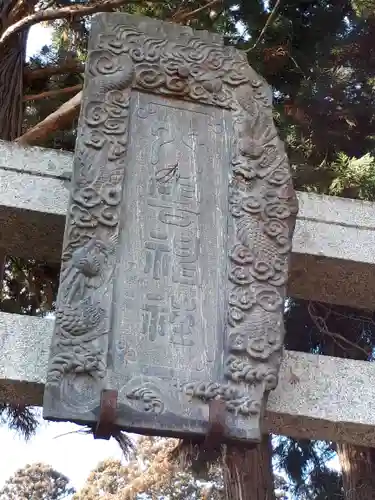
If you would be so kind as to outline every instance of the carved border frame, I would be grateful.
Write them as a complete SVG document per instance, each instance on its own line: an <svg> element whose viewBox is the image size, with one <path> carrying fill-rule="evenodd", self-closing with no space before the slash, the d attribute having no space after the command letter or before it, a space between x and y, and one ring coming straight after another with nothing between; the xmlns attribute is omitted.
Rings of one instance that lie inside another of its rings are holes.
<svg viewBox="0 0 375 500"><path fill-rule="evenodd" d="M81 407L77 414L91 411L99 397L97 387L105 387L108 343L111 326L113 279L116 263L116 250L127 150L130 94L133 89L229 109L233 115L234 133L229 201L230 215L229 225L228 288L224 373L226 382L189 383L181 389L189 396L206 402L217 397L225 399L227 410L243 417L260 417L265 393L276 387L284 337L283 314L292 238L298 207L284 146L278 137L272 114L272 95L268 86L248 65L246 55L231 47L224 47L219 36L163 22L122 14L96 15L93 32L102 34L90 38L83 103L80 118L64 243L55 328L45 391L45 416L49 419L55 401L64 397L64 387L81 374L87 375L82 389L84 396L78 390L71 408ZM137 392L128 399L142 399L144 391ZM87 95L96 97L88 102Z"/></svg>

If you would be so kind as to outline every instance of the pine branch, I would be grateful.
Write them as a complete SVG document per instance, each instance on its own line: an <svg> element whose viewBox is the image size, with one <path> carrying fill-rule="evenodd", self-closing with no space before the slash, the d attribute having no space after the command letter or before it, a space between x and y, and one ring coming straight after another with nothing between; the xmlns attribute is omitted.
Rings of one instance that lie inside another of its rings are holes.
<svg viewBox="0 0 375 500"><path fill-rule="evenodd" d="M38 23L60 19L69 19L71 20L99 12L112 11L120 7L130 3L138 3L138 0L93 0L88 4L74 4L69 6L58 8L51 8L36 12L24 17L7 28L0 37L0 46L12 36ZM175 21L181 22L194 16L203 10L222 2L222 0L211 0L211 1L193 11L184 14ZM151 2L161 2L164 0L147 0Z"/></svg>
<svg viewBox="0 0 375 500"><path fill-rule="evenodd" d="M40 122L14 141L22 145L42 145L44 141L48 138L50 134L57 130L65 129L71 125L74 119L78 116L82 97L82 91L81 91Z"/></svg>
<svg viewBox="0 0 375 500"><path fill-rule="evenodd" d="M54 90L46 91L39 94L27 95L24 96L23 99L24 102L41 100L50 97L54 97L62 95L60 94L73 93L82 89L82 84L78 84L73 86L69 87L62 88Z"/></svg>
<svg viewBox="0 0 375 500"><path fill-rule="evenodd" d="M365 355L365 359L368 359L369 353L367 350L338 333L330 331L327 326L326 322L324 318L316 314L314 308L314 302L309 301L308 306L308 311L311 318L318 331L322 333L331 337L338 344L342 351L346 350L344 346L337 341L340 341L363 353Z"/></svg>
<svg viewBox="0 0 375 500"><path fill-rule="evenodd" d="M99 12L112 11L115 9L130 3L138 2L135 0L93 0L87 4L76 4L56 9L54 8L39 11L24 17L7 28L0 38L0 46L12 36L28 28L37 23L59 19L74 19ZM157 2L161 0L150 0L148 1Z"/></svg>
<svg viewBox="0 0 375 500"><path fill-rule="evenodd" d="M185 13L187 10L185 4L187 0L181 0L181 2L180 4L175 11L175 12L172 13L172 15L170 15L170 19L173 21L176 17L182 13Z"/></svg>
<svg viewBox="0 0 375 500"><path fill-rule="evenodd" d="M9 429L18 431L27 440L34 434L38 426L37 416L31 408L19 403L14 402L12 403L0 403L0 423L7 423Z"/></svg>
<svg viewBox="0 0 375 500"><path fill-rule="evenodd" d="M225 10L225 7L222 7L219 11L215 12L215 10L213 15L210 15L210 29L213 28L214 25L223 14Z"/></svg>
<svg viewBox="0 0 375 500"><path fill-rule="evenodd" d="M59 75L67 73L84 73L84 64L76 62L70 62L57 66L49 66L42 68L30 69L32 68L26 68L24 71L24 78L27 82L31 82L35 80L47 78L54 75Z"/></svg>
<svg viewBox="0 0 375 500"><path fill-rule="evenodd" d="M266 22L262 30L254 44L250 48L245 51L249 52L255 49L264 36L268 28L275 17L281 2L281 0L277 0L277 1L274 6L272 11L268 17Z"/></svg>
<svg viewBox="0 0 375 500"><path fill-rule="evenodd" d="M179 23L187 20L206 9L223 2L221 1L223 0L211 0L211 1L200 7L192 11L185 13L184 13L179 16L177 16L173 17L173 21Z"/></svg>
<svg viewBox="0 0 375 500"><path fill-rule="evenodd" d="M80 17L100 11L112 10L120 6L135 0L96 0L87 5L73 5L56 9L47 9L25 17L18 22L9 27L3 34L0 39L0 46L11 36L37 23L57 19L68 18L70 19ZM57 110L17 139L16 140L19 144L28 145L34 145L39 144L49 136L53 131L69 126L78 114L83 92L79 92L78 94L64 104ZM59 67L44 68L33 70L29 70L25 72L25 78L32 80L49 76L55 74L60 74L77 70L83 70L83 66L77 65L72 67L67 65L63 65ZM26 101L43 99L47 97L54 97L61 94L73 92L82 88L81 84L69 88L48 91L38 94L25 96L23 100ZM182 22L194 16L204 10L222 2L222 0L211 0L204 5L190 12L183 12L175 21ZM157 2L161 0L149 0L155 2Z"/></svg>

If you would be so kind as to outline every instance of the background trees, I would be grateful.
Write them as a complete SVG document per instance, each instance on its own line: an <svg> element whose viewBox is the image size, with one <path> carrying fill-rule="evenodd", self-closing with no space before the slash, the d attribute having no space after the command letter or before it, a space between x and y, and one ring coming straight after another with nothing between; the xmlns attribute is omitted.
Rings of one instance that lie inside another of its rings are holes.
<svg viewBox="0 0 375 500"><path fill-rule="evenodd" d="M35 463L17 471L6 483L4 487L0 490L0 500L61 500L74 493L74 489L70 487L68 478L56 471L48 465L41 463Z"/></svg>
<svg viewBox="0 0 375 500"><path fill-rule="evenodd" d="M176 445L176 440L159 438L141 437L137 443L136 450L128 464L124 466L120 462L111 460L104 461L90 474L84 487L74 496L73 500L93 500L99 498L106 500L132 500L142 493L147 495L147 498L167 498L171 500L195 499L218 500L224 500L222 475L218 467L214 467L205 479L198 480L188 471L184 471L169 461L169 453Z"/></svg>

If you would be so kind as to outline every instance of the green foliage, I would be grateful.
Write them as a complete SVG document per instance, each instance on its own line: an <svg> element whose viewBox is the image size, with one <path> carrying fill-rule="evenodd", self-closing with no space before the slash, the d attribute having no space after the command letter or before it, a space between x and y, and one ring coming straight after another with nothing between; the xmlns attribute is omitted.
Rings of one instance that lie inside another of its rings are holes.
<svg viewBox="0 0 375 500"><path fill-rule="evenodd" d="M38 419L33 409L26 407L22 404L13 404L2 402L0 404L0 423L7 425L9 429L16 431L22 435L23 435L26 440L30 438L36 431L38 424Z"/></svg>
<svg viewBox="0 0 375 500"><path fill-rule="evenodd" d="M137 443L136 451L128 464L124 465L115 460L108 460L101 462L88 478L83 488L74 496L74 500L95 500L99 497L103 500L183 500L187 499L194 500L224 500L222 478L221 471L213 467L207 480L198 480L188 471L184 471L169 460L169 453L176 445L176 440L172 439L145 437L140 437Z"/></svg>
<svg viewBox="0 0 375 500"><path fill-rule="evenodd" d="M42 463L35 463L17 471L6 483L0 492L0 500L63 500L74 493L74 489L70 487L68 478L56 471L51 467Z"/></svg>
<svg viewBox="0 0 375 500"><path fill-rule="evenodd" d="M44 262L40 262L33 260L26 260L9 256L6 261L2 289L0 292L0 310L10 313L33 315L37 315L41 316L54 308L58 285L59 268L58 264L50 265Z"/></svg>
<svg viewBox="0 0 375 500"><path fill-rule="evenodd" d="M128 468L122 465L120 461L108 459L99 463L95 469L90 474L85 484L79 493L74 496L74 500L95 500L98 498L111 498L127 485L128 473Z"/></svg>
<svg viewBox="0 0 375 500"><path fill-rule="evenodd" d="M374 0L352 0L352 5L355 12L358 17L362 17L365 18L370 17L370 18L374 16L375 10L375 4Z"/></svg>
<svg viewBox="0 0 375 500"><path fill-rule="evenodd" d="M321 0L306 2L295 0L289 0L281 2L274 21L268 29L255 49L249 52L249 61L269 82L275 91L276 121L280 132L286 142L290 159L293 165L295 184L298 189L315 191L329 194L331 185L337 175L336 168L342 153L351 158L361 158L368 154L373 155L375 144L373 130L374 89L373 78L375 61L373 57L370 40L375 26L374 12L364 20L350 1L336 2ZM244 0L234 15L238 21L244 23L250 36L249 46L255 41L265 22L264 16L258 11L262 9L257 3ZM346 189L346 185L339 182L334 185L335 195L372 199L374 182L371 174L366 174L367 188L353 192ZM271 0L270 11L275 5L275 1Z"/></svg>
<svg viewBox="0 0 375 500"><path fill-rule="evenodd" d="M334 178L329 189L330 194L335 195L347 194L350 197L371 200L375 200L375 158L368 153L360 158L349 158L345 153L341 152L337 155L337 160L332 165L332 169L334 174Z"/></svg>
<svg viewBox="0 0 375 500"><path fill-rule="evenodd" d="M202 10L200 14L184 21L194 28L205 29L222 33L227 42L248 50L250 64L265 77L274 89L275 105L275 118L280 134L284 138L293 169L296 189L372 200L374 196L374 177L366 159L374 155L375 139L373 132L374 112L374 86L375 60L372 56L372 34L375 27L373 0L347 0L343 2L333 2L329 0L288 0L281 2L271 23L258 41L258 39L276 2L272 0L267 4L260 0L225 0L224 7ZM89 24L89 19L71 20L53 21L55 32L52 46L45 49L30 62L30 67L57 66L65 61L85 61ZM188 0L182 3L176 0L155 2L142 1L125 5L122 10L161 19L172 19L202 6L201 0ZM63 95L28 103L25 115L25 129L46 116L71 96ZM26 89L26 93L35 94L42 91L76 85L82 81L82 75L68 74L35 81ZM54 132L44 145L74 150L76 122L70 130ZM238 30L238 23L242 25L241 34Z"/></svg>
<svg viewBox="0 0 375 500"><path fill-rule="evenodd" d="M319 500L335 498L337 500L343 499L342 483L340 474L328 467L327 463L335 456L335 452L332 448L331 443L319 441L297 440L278 436L275 440L277 444L274 450L274 461L276 468L282 470L287 473L290 482L289 487L289 491L295 499L304 500Z"/></svg>

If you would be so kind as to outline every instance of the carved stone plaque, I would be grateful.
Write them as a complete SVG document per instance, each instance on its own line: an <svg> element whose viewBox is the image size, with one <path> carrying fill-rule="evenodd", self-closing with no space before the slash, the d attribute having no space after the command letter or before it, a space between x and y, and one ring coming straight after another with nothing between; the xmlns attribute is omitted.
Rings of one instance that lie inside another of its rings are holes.
<svg viewBox="0 0 375 500"><path fill-rule="evenodd" d="M230 47L224 47L219 36L172 24L124 14L102 14L95 17L92 28L67 219L55 326L44 398L44 418L94 424L99 416L102 389L118 390L117 427L134 432L185 437L206 434L210 400L220 398L225 402L228 439L250 441L260 439L260 423L268 392L276 387L284 337L283 306L297 205L287 158L272 120L272 96L269 87L247 64L246 55Z"/></svg>

